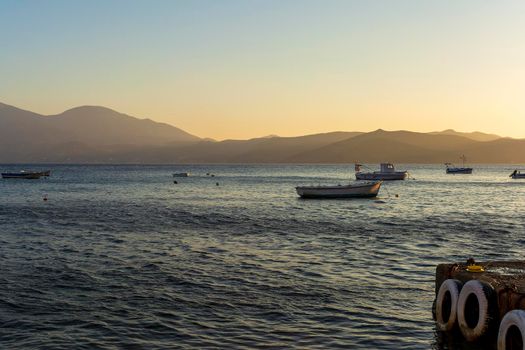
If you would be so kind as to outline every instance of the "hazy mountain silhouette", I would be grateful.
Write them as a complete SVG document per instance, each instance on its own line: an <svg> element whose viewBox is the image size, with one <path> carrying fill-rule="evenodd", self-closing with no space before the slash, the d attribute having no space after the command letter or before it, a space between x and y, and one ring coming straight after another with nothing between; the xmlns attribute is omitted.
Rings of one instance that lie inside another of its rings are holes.
<svg viewBox="0 0 525 350"><path fill-rule="evenodd" d="M459 157L464 153L471 163L525 163L525 140L506 138L478 132L464 133L451 130L429 133L377 130L369 133L355 132L335 132L294 137L264 137L247 140L234 140L216 141L209 139L201 139L173 126L144 119L139 119L102 107L87 106L74 108L55 116L45 116L0 103L0 162L97 163L338 163L368 162L373 163L388 161L403 163L430 163L459 162Z"/></svg>
<svg viewBox="0 0 525 350"><path fill-rule="evenodd" d="M74 161L81 155L86 156L113 152L117 149L124 151L130 148L194 142L201 141L199 138L173 126L162 123L158 123L148 119L138 119L112 110L104 107L86 106L74 108L57 115L45 116L0 103L0 161L7 162L30 161Z"/></svg>
<svg viewBox="0 0 525 350"><path fill-rule="evenodd" d="M219 142L203 142L178 149L178 155L176 160L180 162L223 163L255 162L262 163L275 163L286 162L296 154L309 151L361 134L358 132L333 132L328 133L294 137L270 137L256 138L248 140L227 140Z"/></svg>
<svg viewBox="0 0 525 350"><path fill-rule="evenodd" d="M147 153L140 151L133 153L134 158L126 161L141 161L148 159L154 163L326 163L349 163L358 162L377 163L385 161L400 163L429 163L460 162L459 157L465 153L470 163L525 163L525 140L502 138L492 141L477 141L466 137L444 134L434 134L403 131L388 131L378 130L370 133L347 133L341 132L313 135L291 138L280 138L243 140L230 140L219 142L202 142L181 147L162 147Z"/></svg>
<svg viewBox="0 0 525 350"><path fill-rule="evenodd" d="M439 163L454 160L477 142L468 138L451 135L440 135L403 131L388 131L378 130L328 145L307 153L298 154L289 161L296 162L326 162L330 163L357 162L378 162L386 161L410 163Z"/></svg>
<svg viewBox="0 0 525 350"><path fill-rule="evenodd" d="M351 163L356 162L377 163L385 161L400 163L429 163L460 162L459 157L464 153L470 163L525 163L525 140L503 138L492 141L476 141L462 136L420 133L404 131L388 131L378 130L370 133L346 133L342 132L303 136L304 137L239 140L230 140L218 142L202 142L180 146L158 147L154 149L140 149L117 155L122 162L141 163L285 163Z"/></svg>
<svg viewBox="0 0 525 350"><path fill-rule="evenodd" d="M501 136L494 134L490 134L479 132L469 132L471 133L463 132L458 132L452 129L447 129L447 130L436 132L432 132L429 134L435 134L450 135L466 137L467 138L478 141L492 141L501 138Z"/></svg>
<svg viewBox="0 0 525 350"><path fill-rule="evenodd" d="M155 122L149 119L139 119L104 107L92 106L83 106L68 110L58 115L49 116L50 121L56 128L61 130L66 133L72 140L90 145L112 145L116 144L137 145L160 145L172 142L194 142L199 140L199 138L171 125Z"/></svg>

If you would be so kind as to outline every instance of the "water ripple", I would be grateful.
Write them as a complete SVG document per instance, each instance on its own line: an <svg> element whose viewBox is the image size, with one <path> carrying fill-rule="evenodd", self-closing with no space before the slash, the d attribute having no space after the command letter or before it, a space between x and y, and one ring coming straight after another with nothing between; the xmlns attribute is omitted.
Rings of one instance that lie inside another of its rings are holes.
<svg viewBox="0 0 525 350"><path fill-rule="evenodd" d="M525 219L515 213L523 212L525 187L500 176L511 172L504 166L481 166L471 177L445 176L440 166L410 166L416 180L386 184L378 205L374 200L336 201L298 201L292 187L310 182L343 182L349 175L343 166L216 166L53 166L53 177L39 182L0 181L0 285L0 346L9 349L164 349L269 348L464 349L469 347L436 333L430 311L434 294L434 270L437 263L466 259L469 255L479 259L523 258L522 248ZM198 174L173 185L170 174L179 170ZM203 175L208 172L218 174L213 180ZM49 201L42 201L43 193L48 195Z"/></svg>

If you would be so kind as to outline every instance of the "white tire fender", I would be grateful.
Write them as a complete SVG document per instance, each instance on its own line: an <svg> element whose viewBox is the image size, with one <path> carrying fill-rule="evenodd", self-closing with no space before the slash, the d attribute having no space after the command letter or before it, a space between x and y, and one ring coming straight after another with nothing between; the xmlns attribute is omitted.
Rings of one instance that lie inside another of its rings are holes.
<svg viewBox="0 0 525 350"><path fill-rule="evenodd" d="M525 350L525 310L513 310L506 313L501 322L498 334L498 344L497 349L500 350ZM522 349L519 349L520 345Z"/></svg>
<svg viewBox="0 0 525 350"><path fill-rule="evenodd" d="M436 323L438 330L443 331L451 331L455 326L457 319L457 305L460 292L462 288L462 284L459 280L453 279L446 279L441 285L437 294L435 307Z"/></svg>
<svg viewBox="0 0 525 350"><path fill-rule="evenodd" d="M476 280L469 280L463 287L459 295L457 312L458 318L458 322L461 332L467 341L473 341L478 339L486 333L494 316L494 302L492 299L494 292L491 286Z"/></svg>

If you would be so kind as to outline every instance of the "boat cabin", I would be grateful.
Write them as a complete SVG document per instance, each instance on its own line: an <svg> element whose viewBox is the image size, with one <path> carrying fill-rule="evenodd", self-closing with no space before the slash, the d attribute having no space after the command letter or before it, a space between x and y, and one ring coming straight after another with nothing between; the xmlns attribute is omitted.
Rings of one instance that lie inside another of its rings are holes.
<svg viewBox="0 0 525 350"><path fill-rule="evenodd" d="M380 163L381 173L391 173L395 172L395 169L393 164L391 163Z"/></svg>

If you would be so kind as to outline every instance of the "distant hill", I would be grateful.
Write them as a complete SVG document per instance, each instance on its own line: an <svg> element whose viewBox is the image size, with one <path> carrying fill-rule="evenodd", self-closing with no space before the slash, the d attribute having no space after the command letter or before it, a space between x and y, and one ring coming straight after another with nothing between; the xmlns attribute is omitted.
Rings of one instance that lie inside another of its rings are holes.
<svg viewBox="0 0 525 350"><path fill-rule="evenodd" d="M74 108L57 115L45 116L0 103L0 162L46 161L75 161L78 156L83 155L104 153L111 149L127 149L135 147L147 147L181 143L198 142L199 138L171 125L160 123L147 119L140 119L123 114L104 107L86 106Z"/></svg>
<svg viewBox="0 0 525 350"><path fill-rule="evenodd" d="M293 162L336 163L367 162L380 162L384 161L414 163L428 163L445 162L458 157L462 151L477 141L462 137L450 135L437 135L404 131L388 131L378 130L373 132L367 133L320 148L312 152L297 154L292 160Z"/></svg>
<svg viewBox="0 0 525 350"><path fill-rule="evenodd" d="M112 145L116 144L133 145L161 145L172 142L192 142L199 141L199 138L171 125L155 122L149 119L139 119L104 107L92 106L83 106L68 110L60 114L48 117L50 123L55 128L60 130L68 135L71 140L89 145Z"/></svg>
<svg viewBox="0 0 525 350"><path fill-rule="evenodd" d="M102 107L88 106L74 108L57 115L45 116L0 103L0 163L42 162L47 163L228 163L349 163L358 162L377 163L385 161L400 163L433 163L458 162L461 155L466 155L470 163L525 163L525 139L502 138L496 135L477 132L466 133L450 130L428 133L377 130L372 132L335 132L293 137L270 136L245 140L229 140L219 141L199 138L173 126L146 119L140 119Z"/></svg>
<svg viewBox="0 0 525 350"><path fill-rule="evenodd" d="M469 132L471 133L463 132L458 132L452 129L447 129L447 130L436 132L431 132L430 134L452 135L465 137L476 141L491 141L502 138L501 137L501 136L494 134L490 134L479 132Z"/></svg>
<svg viewBox="0 0 525 350"><path fill-rule="evenodd" d="M280 137L245 140L233 140L211 143L202 142L166 152L172 155L169 161L183 163L340 163L367 162L377 163L387 161L402 163L429 163L460 162L459 157L465 153L470 163L516 163L525 162L525 140L502 138L490 141L478 141L469 137L459 136L463 133L422 133L406 131L385 131L380 129L370 133L352 132L339 132L288 138ZM162 157L156 160L162 163ZM158 156L164 152L157 152Z"/></svg>
<svg viewBox="0 0 525 350"><path fill-rule="evenodd" d="M288 138L279 137L270 139L262 138L247 140L229 140L217 142L202 142L180 146L159 147L155 149L139 150L129 153L124 157L120 153L119 158L124 162L179 163L351 163L355 162L376 163L387 161L398 163L431 163L460 162L459 156L466 154L469 163L525 163L525 140L503 138L492 141L478 141L457 135L419 133L406 131L390 131L378 130L370 133L350 132L339 132Z"/></svg>
<svg viewBox="0 0 525 350"><path fill-rule="evenodd" d="M217 163L279 163L289 161L295 154L305 152L311 151L324 146L359 135L359 132L331 132L333 133L318 134L295 137L288 137L256 138L248 140L227 140L219 142L204 142L197 144L189 145L179 150L177 161L184 162Z"/></svg>

